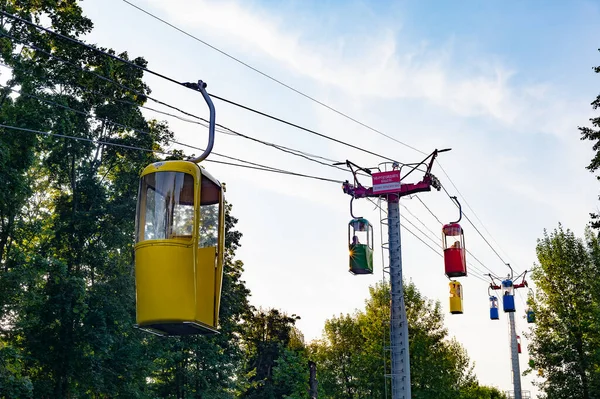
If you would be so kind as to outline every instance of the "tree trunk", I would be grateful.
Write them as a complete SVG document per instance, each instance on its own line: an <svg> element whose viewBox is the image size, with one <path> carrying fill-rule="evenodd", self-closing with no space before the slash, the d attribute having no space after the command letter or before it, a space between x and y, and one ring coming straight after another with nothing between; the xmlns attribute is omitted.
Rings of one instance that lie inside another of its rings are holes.
<svg viewBox="0 0 600 399"><path fill-rule="evenodd" d="M310 399L317 399L318 389L317 390L318 384L318 382L316 378L316 363L311 361L309 361L309 370L310 374L309 379L309 395Z"/></svg>

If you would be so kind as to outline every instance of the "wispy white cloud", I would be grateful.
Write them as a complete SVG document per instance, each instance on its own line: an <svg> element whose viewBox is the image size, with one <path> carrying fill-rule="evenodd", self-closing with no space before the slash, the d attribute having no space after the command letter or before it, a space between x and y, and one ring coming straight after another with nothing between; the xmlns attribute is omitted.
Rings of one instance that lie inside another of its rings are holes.
<svg viewBox="0 0 600 399"><path fill-rule="evenodd" d="M573 123L575 119L564 114L565 109L575 109L565 100L559 100L549 85L537 84L515 87L510 80L517 73L482 53L480 62L452 60L452 48L458 45L451 40L435 48L422 44L415 45L393 26L379 25L372 20L374 28L370 36L346 34L335 37L328 36L317 42L312 39L315 35L290 26L292 17L230 1L197 1L192 3L181 0L173 0L167 4L158 0L147 0L163 11L174 22L193 32L201 29L235 43L235 49L230 52L239 54L240 49L251 55L261 54L269 56L297 75L307 77L321 84L342 90L349 96L366 96L382 99L416 99L428 101L438 106L447 108L461 116L484 116L524 130L534 129L548 133L561 134L565 126ZM466 67L463 62L471 62ZM556 113L558 108L564 113ZM483 61L487 57L491 61Z"/></svg>

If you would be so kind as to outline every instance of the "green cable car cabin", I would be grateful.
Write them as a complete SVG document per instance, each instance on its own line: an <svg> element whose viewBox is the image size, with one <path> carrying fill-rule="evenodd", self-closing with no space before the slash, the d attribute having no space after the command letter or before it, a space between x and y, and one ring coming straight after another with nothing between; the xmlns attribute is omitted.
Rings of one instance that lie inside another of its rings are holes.
<svg viewBox="0 0 600 399"><path fill-rule="evenodd" d="M373 274L373 230L372 226L367 219L361 218L355 218L349 222L348 229L349 251L349 272L355 275L360 274Z"/></svg>

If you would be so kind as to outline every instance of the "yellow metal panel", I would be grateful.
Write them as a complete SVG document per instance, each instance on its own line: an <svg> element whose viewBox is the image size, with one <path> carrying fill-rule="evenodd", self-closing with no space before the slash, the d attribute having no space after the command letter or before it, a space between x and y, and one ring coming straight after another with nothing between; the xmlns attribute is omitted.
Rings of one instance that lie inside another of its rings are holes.
<svg viewBox="0 0 600 399"><path fill-rule="evenodd" d="M216 326L216 321L214 318L215 292L215 265L216 247L206 247L204 248L198 248L197 251L196 298L196 320L211 326Z"/></svg>
<svg viewBox="0 0 600 399"><path fill-rule="evenodd" d="M456 281L450 281L449 285L450 293L449 303L450 307L450 312L453 314L462 314L463 312L462 288L460 283Z"/></svg>
<svg viewBox="0 0 600 399"><path fill-rule="evenodd" d="M215 305L214 310L215 326L218 326L220 306L220 302L222 291L222 284L224 265L223 266L225 247L225 208L223 191L221 191L220 196L219 216L218 251L216 268L215 289Z"/></svg>
<svg viewBox="0 0 600 399"><path fill-rule="evenodd" d="M191 174L194 178L197 183L200 179L200 167L196 164L192 162L187 161L173 160L166 161L156 162L145 167L141 174L142 178L145 175L161 171L167 171L182 172Z"/></svg>
<svg viewBox="0 0 600 399"><path fill-rule="evenodd" d="M450 312L454 314L457 313L463 313L463 309L462 298L458 297L450 297Z"/></svg>
<svg viewBox="0 0 600 399"><path fill-rule="evenodd" d="M135 252L136 262L135 271L136 275L137 323L141 325L148 323L170 321L193 321L195 314L195 295L194 246L179 244L171 240L152 240L136 245Z"/></svg>

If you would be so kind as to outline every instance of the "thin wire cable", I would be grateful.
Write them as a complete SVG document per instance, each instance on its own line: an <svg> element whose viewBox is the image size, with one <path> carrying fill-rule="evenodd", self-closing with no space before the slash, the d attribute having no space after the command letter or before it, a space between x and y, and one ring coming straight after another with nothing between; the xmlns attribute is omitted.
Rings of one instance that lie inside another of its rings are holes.
<svg viewBox="0 0 600 399"><path fill-rule="evenodd" d="M413 150L425 155L426 153L360 121L306 94L259 70L200 39L134 4L126 0L122 0L127 4L166 24L199 42L211 48L283 86L366 128ZM151 70L82 42L11 14L1 10L2 14L6 16L82 46L139 69L186 88L191 88L185 84L167 76ZM210 94L215 98L230 104L274 120L319 136L351 147L358 150L393 161L394 159L380 155L319 133L315 131L284 120L224 98L216 95ZM437 161L440 167L457 192L488 234L496 244L502 250L497 242L458 189L439 161ZM469 221L498 257L506 264L504 260L475 226L467 216ZM51 56L53 55L32 45L28 45ZM173 108L189 116L195 116L177 108ZM2 34L18 42L19 40L7 34ZM88 70L101 79L107 78ZM160 104L172 108L170 105L157 101ZM146 96L148 98L156 102L153 98ZM65 59L60 61L68 63ZM137 92L137 94L143 95L145 94ZM113 81L113 83L123 86Z"/></svg>
<svg viewBox="0 0 600 399"><path fill-rule="evenodd" d="M65 105L41 97L30 93L26 93L0 84L0 88L5 88L15 93L32 98L73 112L79 114L101 121L105 121L124 129L134 131L138 133L151 136L152 133L110 120L102 118L87 112L81 111ZM296 154L290 150L286 150L285 152L303 157L308 160L330 167L339 169L345 172L345 169L316 160L304 155ZM205 151L202 148L181 142L174 139L167 139L168 142L180 145L194 150ZM233 160L244 162L258 166L263 167L265 166L241 160L237 158L218 153L212 150L212 154ZM266 144L261 141L234 131L228 128L223 127L234 134L248 139ZM274 149L278 147L273 144Z"/></svg>
<svg viewBox="0 0 600 399"><path fill-rule="evenodd" d="M127 64L131 66L149 73L171 82L182 86L188 88L185 84L160 73L153 71L127 60L121 58L78 40L47 28L24 19L20 17L1 10L0 9L0 14L18 21L61 38L91 50L102 54L113 59Z"/></svg>
<svg viewBox="0 0 600 399"><path fill-rule="evenodd" d="M489 268L474 255L472 253L467 247L465 252L484 268L490 272L495 273ZM433 236L437 235L430 229L427 226L423 221L412 213L409 208L402 204L403 207L408 211L410 215L417 219ZM416 197L426 208L433 217L442 225L444 225L435 214L424 203L417 195ZM475 268L479 272L483 275L485 275L485 272L471 264L471 267Z"/></svg>
<svg viewBox="0 0 600 399"><path fill-rule="evenodd" d="M403 164L403 163L391 158L326 135L313 130L263 112L217 95L209 93L211 97L251 112L298 129L318 136L369 154L374 156ZM90 73L101 79L112 83L126 90L130 90L135 93L157 103L192 117L200 118L193 114L156 99L136 90L123 85L111 79L66 60L34 45L23 41L5 32L1 32L0 37L5 36L28 47L34 49L62 62L75 67L85 72ZM78 40L62 35L49 29L33 23L23 20L30 25L61 37L90 49L101 53L112 58L123 62L131 66L148 72L161 77L186 88L191 89L188 85L166 76L135 64L129 61L105 52ZM19 17L0 11L6 15L19 19Z"/></svg>
<svg viewBox="0 0 600 399"><path fill-rule="evenodd" d="M61 34L18 17L0 10L2 14L24 23L83 46L87 48L101 53L107 56L125 63L133 67L140 69L187 88L191 88L183 83L159 73L155 72L86 44L80 41ZM162 105L176 110L189 116L195 117L197 116L170 105L119 83L94 72L83 68L75 64L54 55L34 45L22 41L4 32L1 34L12 39L67 64L77 67L83 71L91 73L103 80L111 82L126 90L130 90ZM211 96L225 102L274 120L336 142L367 153L393 161L395 160L372 152L319 133L315 131L287 121L216 95L211 94ZM312 98L284 84L287 87L313 100L367 128L425 155L425 153L375 129ZM476 227L469 218L465 215L467 219L497 256L506 264L503 259ZM452 181L439 162L438 164L451 183L455 188L460 193ZM127 3L139 9L160 20L161 19L124 0ZM465 202L471 211L475 213L465 200ZM450 196L445 188L444 191ZM480 222L482 221L475 215ZM282 84L282 82L274 80Z"/></svg>
<svg viewBox="0 0 600 399"><path fill-rule="evenodd" d="M463 215L471 225L482 238L486 243L492 250L505 266L508 264L504 260L483 235L466 214L463 211ZM443 185L442 184L442 188L449 198L451 198L451 196Z"/></svg>
<svg viewBox="0 0 600 399"><path fill-rule="evenodd" d="M227 99L221 97L213 94L211 94L212 97L246 110L257 114L262 116L298 129L318 136L335 142L360 151L385 159L390 161L397 162L402 165L405 163L403 163L391 158L357 146L347 143L343 141L323 134L316 131L282 119L252 108ZM421 169L416 168L418 171L424 171Z"/></svg>
<svg viewBox="0 0 600 399"><path fill-rule="evenodd" d="M137 90L122 84L110 78L104 76L94 71L85 68L72 62L57 56L52 53L32 44L16 38L8 33L0 32L0 37L5 36L27 47L31 48L59 61L76 68L81 71L91 74L102 80L113 84L123 89L144 97L156 103L177 111L188 116L200 119L200 117L157 99Z"/></svg>
<svg viewBox="0 0 600 399"><path fill-rule="evenodd" d="M32 98L34 98L38 100L73 112L91 118L109 123L119 127L125 130L130 130L145 135L152 136L152 133L147 131L135 128L127 125L121 124L112 120L99 117L90 113L78 110L61 104L32 94L19 91L6 86L0 85L0 88L6 88L15 93ZM246 163L265 168L266 166L226 155L213 151L212 154L228 159ZM204 151L202 148L172 139L167 139L168 142L192 149Z"/></svg>
<svg viewBox="0 0 600 399"><path fill-rule="evenodd" d="M248 64L208 43L168 22L132 3L126 0L122 1L163 23L169 26L195 40L230 58L269 79L283 86L308 99L336 113L341 116L354 122L370 130L396 142L406 147L425 155L426 153L377 129L374 128L322 102L269 75Z"/></svg>
<svg viewBox="0 0 600 399"><path fill-rule="evenodd" d="M426 229L434 236L437 236L437 234L430 229L424 222L422 222L420 218L413 214L407 206L401 203L400 205L413 217L419 221L424 227Z"/></svg>
<svg viewBox="0 0 600 399"><path fill-rule="evenodd" d="M443 167L440 162L436 160L436 161L444 174L457 192L462 198L464 202L475 217L479 222L483 228L500 250L502 252L510 259L507 253L503 249L486 227L482 221L470 205L464 196L457 187Z"/></svg>
<svg viewBox="0 0 600 399"><path fill-rule="evenodd" d="M437 250L431 246L403 224L400 222L401 227L403 228L425 245L429 248L439 256L443 258L443 255ZM369 197L366 198L371 202L377 207L384 213L387 215L387 211L383 210L383 208ZM487 283L487 279L486 281L483 277L481 277L474 273L471 273L472 276ZM407 220L406 217L405 220Z"/></svg>
<svg viewBox="0 0 600 399"><path fill-rule="evenodd" d="M414 197L418 198L417 199L429 212L440 224L441 225L445 224L441 222L441 221L430 209L421 199L418 195Z"/></svg>
<svg viewBox="0 0 600 399"><path fill-rule="evenodd" d="M0 128L5 128L13 130L23 131L32 133L81 141L89 142L98 145L103 145L112 146L155 153L165 155L175 155L164 151L155 150L134 146L86 138L67 135L30 129L8 125L0 124ZM248 163L249 165L236 164L229 162L208 159L202 162L208 162L265 171L313 179L330 182L338 184L342 184L342 181L317 176L298 173L263 165L259 166L251 166L254 165L261 165L239 159L238 161Z"/></svg>
<svg viewBox="0 0 600 399"><path fill-rule="evenodd" d="M258 139L244 134L216 122L217 131L221 133L236 136L257 142L291 154L297 156L332 167L345 171L347 170L338 166L334 165L325 164L309 158L311 157L334 163L338 163L339 161L288 147L278 144ZM109 100L116 102L138 107L169 116L180 120L187 123L208 127L209 121L204 118L195 116L200 121L195 121L170 113L134 103L135 102L120 99L116 99L99 92L88 89L82 86L76 86L80 89L93 94L99 95ZM0 65L10 69L20 70L19 69L1 62ZM8 89L14 92L18 93L20 92L10 88ZM43 101L46 101L34 96L33 96ZM6 86L0 86L1 87L9 88Z"/></svg>

